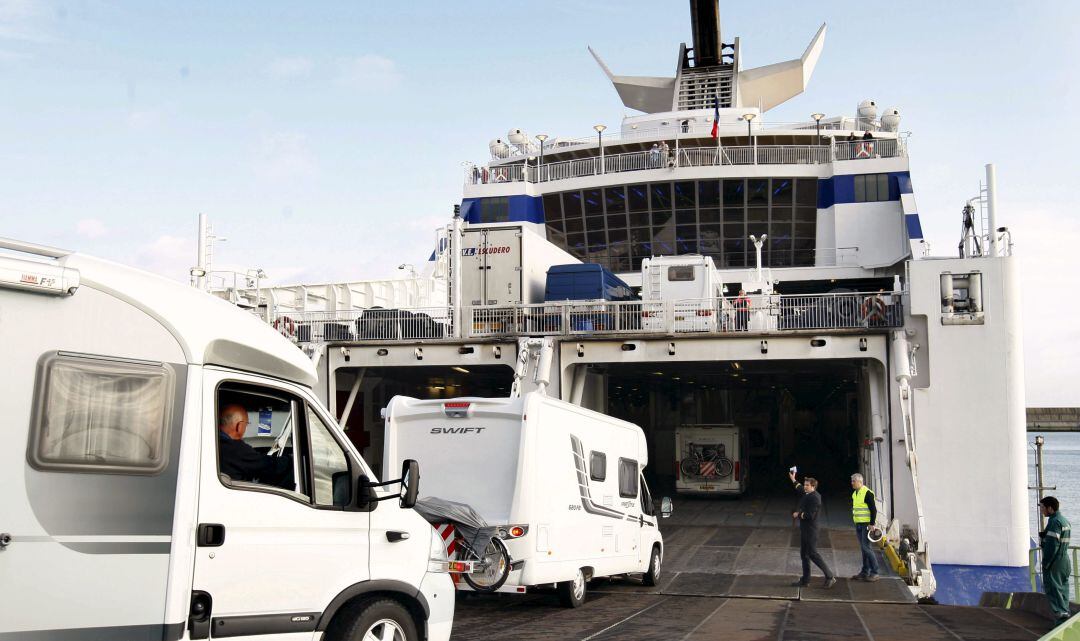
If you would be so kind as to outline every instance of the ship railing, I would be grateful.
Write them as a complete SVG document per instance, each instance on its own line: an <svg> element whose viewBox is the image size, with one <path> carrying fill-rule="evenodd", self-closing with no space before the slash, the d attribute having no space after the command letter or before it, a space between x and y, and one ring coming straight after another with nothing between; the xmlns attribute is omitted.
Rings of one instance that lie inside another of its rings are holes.
<svg viewBox="0 0 1080 641"><path fill-rule="evenodd" d="M605 145L665 139L671 141L682 137L693 138L712 136L712 121L700 122L693 121L686 124L673 124L655 127L635 128L626 131L604 134L603 141ZM751 129L756 135L784 130L819 131L831 136L837 131L880 132L882 128L879 121L852 117L845 117L822 121L819 125L812 121L753 123ZM554 153L577 147L598 145L598 137L594 134L575 138L559 138L546 143L545 152ZM526 156L533 157L539 154L539 143L531 140L525 146L509 145L503 153L491 155L494 160ZM721 138L746 135L747 127L745 121L739 120L728 122L721 122L717 131Z"/></svg>
<svg viewBox="0 0 1080 641"><path fill-rule="evenodd" d="M455 333L453 309L449 307L430 307L399 309L372 308L360 310L280 313L271 320L272 326L292 341L301 343L430 341L519 336L578 336L600 334L694 334L779 333L801 330L865 329L870 330L902 327L904 314L902 293L887 292L849 292L805 295L751 295L664 301L572 301L522 305L464 307L461 331Z"/></svg>
<svg viewBox="0 0 1080 641"><path fill-rule="evenodd" d="M1034 547L1029 550L1029 575L1031 590L1037 593L1042 587L1042 552L1041 547ZM1069 545L1068 552L1071 557L1071 580L1073 591L1072 602L1080 602L1080 568L1077 563L1080 559L1080 546Z"/></svg>
<svg viewBox="0 0 1080 641"><path fill-rule="evenodd" d="M370 341L434 340L454 338L453 311L451 307L422 307L403 309L387 309L375 307L366 309L345 311L289 312L278 314L272 321L272 326L288 338L298 343L316 343Z"/></svg>
<svg viewBox="0 0 1080 641"><path fill-rule="evenodd" d="M785 165L830 163L835 159L853 159L862 155L867 148L865 142L859 151L849 143L843 143L842 158L834 155L833 147L826 145L770 145L681 148L677 151L648 150L584 158L546 163L540 163L538 159L530 159L527 164L511 164L486 167L471 164L465 170L465 184L474 185L524 182L537 183L557 181L602 174L683 167L752 165ZM877 154L871 157L891 157L903 150L894 141L882 139L879 145L869 145L869 153Z"/></svg>
<svg viewBox="0 0 1080 641"><path fill-rule="evenodd" d="M903 325L903 297L901 293L885 292L845 292L807 295L755 295L664 301L581 301L505 306L476 306L468 308L463 323L467 337L477 338L502 336L545 335L565 336L596 334L702 334L775 333L800 330L873 329L899 328Z"/></svg>
<svg viewBox="0 0 1080 641"><path fill-rule="evenodd" d="M836 161L902 157L905 153L902 140L893 138L876 138L874 139L861 139L853 141L838 141L833 144Z"/></svg>

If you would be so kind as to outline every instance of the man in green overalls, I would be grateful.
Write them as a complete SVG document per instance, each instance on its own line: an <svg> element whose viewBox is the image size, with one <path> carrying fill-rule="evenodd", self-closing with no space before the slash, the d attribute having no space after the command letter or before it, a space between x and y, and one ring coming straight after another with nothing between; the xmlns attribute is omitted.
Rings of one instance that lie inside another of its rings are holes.
<svg viewBox="0 0 1080 641"><path fill-rule="evenodd" d="M1069 549L1071 530L1071 525L1059 512L1059 502L1055 497L1047 496L1040 500L1040 513L1047 518L1046 529L1039 533L1041 543L1043 582L1051 610L1060 621L1070 617L1068 590L1068 584L1071 571L1069 559Z"/></svg>

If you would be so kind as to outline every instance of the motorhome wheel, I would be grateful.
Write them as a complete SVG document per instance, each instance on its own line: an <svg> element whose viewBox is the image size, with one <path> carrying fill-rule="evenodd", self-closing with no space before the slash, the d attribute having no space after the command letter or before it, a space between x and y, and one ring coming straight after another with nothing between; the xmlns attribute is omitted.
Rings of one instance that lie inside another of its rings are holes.
<svg viewBox="0 0 1080 641"><path fill-rule="evenodd" d="M329 629L327 638L336 641L366 641L370 639L376 639L388 641L419 641L416 624L412 616L402 604L392 599L379 599L372 601L358 604L346 614L344 624L337 630Z"/></svg>
<svg viewBox="0 0 1080 641"><path fill-rule="evenodd" d="M659 581L661 566L661 555L659 547L654 546L652 552L648 571L643 575L643 584L646 586L656 586Z"/></svg>
<svg viewBox="0 0 1080 641"><path fill-rule="evenodd" d="M557 584L557 591L562 605L569 608L576 608L581 606L585 602L586 590L586 580L584 570L578 569L574 579L570 581L561 582Z"/></svg>

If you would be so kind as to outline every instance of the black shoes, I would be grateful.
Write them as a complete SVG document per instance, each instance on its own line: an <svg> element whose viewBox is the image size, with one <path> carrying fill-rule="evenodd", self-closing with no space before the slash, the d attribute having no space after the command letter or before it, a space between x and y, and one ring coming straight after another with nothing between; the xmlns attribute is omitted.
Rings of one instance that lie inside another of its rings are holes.
<svg viewBox="0 0 1080 641"><path fill-rule="evenodd" d="M808 587L810 583L800 580L795 581L790 584L793 587Z"/></svg>
<svg viewBox="0 0 1080 641"><path fill-rule="evenodd" d="M825 589L829 589L836 585L837 581L836 577L830 577L825 580L824 587Z"/></svg>
<svg viewBox="0 0 1080 641"><path fill-rule="evenodd" d="M852 580L861 581L866 579L867 577L868 576L862 573L859 573L849 578Z"/></svg>

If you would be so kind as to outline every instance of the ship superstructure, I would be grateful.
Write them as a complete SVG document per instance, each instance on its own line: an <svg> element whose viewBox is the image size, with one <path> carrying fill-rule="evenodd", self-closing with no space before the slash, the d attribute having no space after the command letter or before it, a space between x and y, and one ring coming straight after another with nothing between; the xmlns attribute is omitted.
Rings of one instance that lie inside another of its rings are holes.
<svg viewBox="0 0 1080 641"><path fill-rule="evenodd" d="M690 1L694 43L680 46L672 78L619 76L593 54L625 106L643 113L625 117L616 133L600 125L583 138L528 134L518 127L489 143L489 159L466 167L463 198L452 222L439 232L427 279L436 278L423 300L330 296L331 285L314 301L302 287L230 290L233 300L259 309L318 359L326 401L376 467L383 447L379 409L395 394L434 398L505 395L509 391L521 340L551 336L550 394L643 425L660 486L680 475L674 430L680 425L733 424L747 431L750 497L789 492L785 472L793 463L824 480L824 490L843 504L849 474L860 471L877 494L895 568L916 595L960 603L973 598L955 577L979 575L979 588L1026 586L1029 542L1019 285L1009 236L996 222L993 171L966 217L965 238L957 258L931 258L923 238L899 111L863 99L853 116L815 113L803 122L771 122L767 113L804 90L822 53L826 29L822 24L799 59L742 70L739 38L724 43L715 0ZM545 269L558 262L596 262L642 293L638 300L551 301L537 284ZM666 297L666 284L690 273L665 256L712 260L719 289L691 299Z"/></svg>

